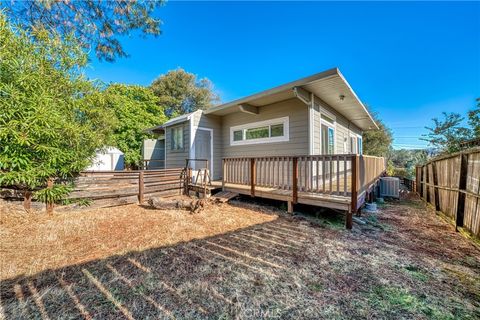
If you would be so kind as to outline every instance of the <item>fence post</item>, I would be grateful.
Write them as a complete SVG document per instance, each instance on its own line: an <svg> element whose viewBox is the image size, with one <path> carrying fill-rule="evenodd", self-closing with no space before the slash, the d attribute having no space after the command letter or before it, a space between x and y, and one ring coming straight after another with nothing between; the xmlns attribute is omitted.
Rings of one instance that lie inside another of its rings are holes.
<svg viewBox="0 0 480 320"><path fill-rule="evenodd" d="M351 206L350 210L348 210L346 218L346 228L348 229L352 229L352 220L353 212L357 212L358 190L358 186L359 164L359 156L355 154L355 155L352 156L351 161Z"/></svg>
<svg viewBox="0 0 480 320"><path fill-rule="evenodd" d="M425 176L426 184L425 182L426 189L425 187L426 193L425 198L427 203L430 203L430 199L431 197L430 192L430 188L429 184L430 184L429 166L427 163L425 171L426 177Z"/></svg>
<svg viewBox="0 0 480 320"><path fill-rule="evenodd" d="M433 187L434 193L434 199L435 209L436 211L440 211L439 193L438 186L438 179L437 172L436 163L434 160L432 163Z"/></svg>
<svg viewBox="0 0 480 320"><path fill-rule="evenodd" d="M144 173L145 172L141 171L139 173L139 178L138 182L139 186L138 191L138 200L140 204L142 204L144 200Z"/></svg>
<svg viewBox="0 0 480 320"><path fill-rule="evenodd" d="M298 157L293 157L292 162L292 203L295 204L298 202Z"/></svg>
<svg viewBox="0 0 480 320"><path fill-rule="evenodd" d="M456 226L456 231L458 231L458 227L463 227L464 219L464 214L466 194L460 191L466 191L467 182L468 164L468 154L461 154L460 169L458 198L457 205L457 209L455 222Z"/></svg>
<svg viewBox="0 0 480 320"><path fill-rule="evenodd" d="M46 205L46 210L48 214L53 214L54 203L49 201L47 198ZM53 179L51 178L49 178L47 182L47 188L49 189L53 188Z"/></svg>
<svg viewBox="0 0 480 320"><path fill-rule="evenodd" d="M421 171L419 170L421 167L417 165L415 168L415 192L418 194L420 194L421 190Z"/></svg>
<svg viewBox="0 0 480 320"><path fill-rule="evenodd" d="M24 199L23 204L25 210L29 210L31 209L31 205L32 193L31 191L27 190L24 195Z"/></svg>
<svg viewBox="0 0 480 320"><path fill-rule="evenodd" d="M250 175L251 193L251 197L255 197L255 193L256 175L256 165L255 158L251 158L250 165L250 171L251 169Z"/></svg>

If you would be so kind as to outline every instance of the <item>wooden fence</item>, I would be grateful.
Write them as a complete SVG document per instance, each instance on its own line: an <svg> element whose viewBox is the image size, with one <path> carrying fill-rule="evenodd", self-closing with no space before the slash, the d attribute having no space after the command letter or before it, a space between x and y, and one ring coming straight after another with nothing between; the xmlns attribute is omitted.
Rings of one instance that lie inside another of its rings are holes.
<svg viewBox="0 0 480 320"><path fill-rule="evenodd" d="M422 166L416 166L416 189L421 198L434 206L436 210L445 214L457 228L464 228L477 237L480 237L480 148L467 151L434 159Z"/></svg>
<svg viewBox="0 0 480 320"><path fill-rule="evenodd" d="M89 202L91 207L107 207L126 204L137 203L142 203L149 196L165 196L177 194L181 194L184 187L184 179L181 178L183 168L175 168L171 169L153 170L144 171L140 170L134 171L97 171L81 172L79 176L72 181L55 181L55 183L62 183L69 184L73 182L74 188L67 198L73 202L83 200ZM31 204L31 198L27 197L23 194L17 194L17 198L19 196L24 198L24 204L25 208L30 208ZM46 204L48 213L53 210L53 204ZM50 179L48 187L52 187L54 183Z"/></svg>

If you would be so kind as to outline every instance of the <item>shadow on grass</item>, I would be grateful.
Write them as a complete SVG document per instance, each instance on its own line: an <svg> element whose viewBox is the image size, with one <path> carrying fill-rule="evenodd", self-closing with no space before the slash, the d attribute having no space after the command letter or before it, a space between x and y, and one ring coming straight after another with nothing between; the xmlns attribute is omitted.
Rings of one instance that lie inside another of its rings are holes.
<svg viewBox="0 0 480 320"><path fill-rule="evenodd" d="M277 316L283 309L289 309L278 301L264 299L275 296L275 290L290 295L288 304L298 300L295 290L287 288L293 281L290 270L302 263L309 236L307 231L299 224L290 223L283 218L274 221L245 228L212 237L171 246L136 252L54 270L47 270L30 277L18 277L0 282L1 311L6 319L59 318L67 319L80 318L118 319L171 318L229 318L240 314L244 318L261 318Z"/></svg>

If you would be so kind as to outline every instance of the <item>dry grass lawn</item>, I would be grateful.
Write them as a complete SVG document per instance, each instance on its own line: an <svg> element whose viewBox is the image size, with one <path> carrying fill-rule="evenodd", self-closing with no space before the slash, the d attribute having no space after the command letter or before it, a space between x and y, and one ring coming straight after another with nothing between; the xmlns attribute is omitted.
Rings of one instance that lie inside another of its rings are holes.
<svg viewBox="0 0 480 320"><path fill-rule="evenodd" d="M208 207L201 213L192 215L184 211L161 211L133 206L56 214L52 217L18 213L7 207L2 213L0 223L1 241L0 319L74 319L78 318L93 319L324 319L366 318L480 319L480 250L470 241L465 239L416 199L386 203L377 215L367 215L368 225L354 225L354 231L343 230L343 217L331 213L317 218L309 216L292 217L277 208L242 202Z"/></svg>

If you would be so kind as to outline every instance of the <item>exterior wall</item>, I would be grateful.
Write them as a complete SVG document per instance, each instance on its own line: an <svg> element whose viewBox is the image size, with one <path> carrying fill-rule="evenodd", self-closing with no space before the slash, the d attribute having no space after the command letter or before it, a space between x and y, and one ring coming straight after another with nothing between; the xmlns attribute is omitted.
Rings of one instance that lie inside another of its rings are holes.
<svg viewBox="0 0 480 320"><path fill-rule="evenodd" d="M312 117L313 119L313 148L314 154L321 154L321 141L320 132L321 124L320 113L320 109L325 110L329 113L335 115L336 119L335 128L335 154L348 154L350 149L350 134L357 134L362 135L362 130L347 120L344 116L339 113L334 109L322 101L315 97L315 106ZM345 138L348 140L344 143Z"/></svg>
<svg viewBox="0 0 480 320"><path fill-rule="evenodd" d="M259 107L259 114L251 114L239 112L226 115L222 117L222 131L221 135L223 146L223 157L250 157L292 155L303 155L308 153L308 110L307 105L295 98L265 106ZM289 141L230 146L230 127L277 118L289 116Z"/></svg>
<svg viewBox="0 0 480 320"><path fill-rule="evenodd" d="M212 179L220 179L222 175L222 162L223 154L222 131L222 121L220 117L211 115L206 115L200 112L194 114L192 118L194 130L195 131L197 127L201 127L211 129L213 129L213 146L213 170Z"/></svg>
<svg viewBox="0 0 480 320"><path fill-rule="evenodd" d="M142 152L142 160L154 160L148 162L146 168L149 169L155 169L164 168L165 152L165 139L164 138L160 139L146 139L143 141Z"/></svg>
<svg viewBox="0 0 480 320"><path fill-rule="evenodd" d="M189 158L190 140L190 121L185 121L185 122L167 127L165 131L165 136L166 158L166 168L174 168L185 167L185 159ZM181 150L171 150L171 143L172 129L179 126L183 127L183 139L184 137L183 146L184 148Z"/></svg>

